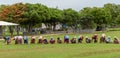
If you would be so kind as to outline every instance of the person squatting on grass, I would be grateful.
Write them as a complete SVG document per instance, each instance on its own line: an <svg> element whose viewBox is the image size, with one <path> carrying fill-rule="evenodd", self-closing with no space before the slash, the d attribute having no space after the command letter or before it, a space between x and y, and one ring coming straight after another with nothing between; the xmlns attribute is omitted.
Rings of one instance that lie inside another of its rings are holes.
<svg viewBox="0 0 120 58"><path fill-rule="evenodd" d="M16 44L22 44L23 36L16 36L14 37L15 43Z"/></svg>
<svg viewBox="0 0 120 58"><path fill-rule="evenodd" d="M100 38L100 43L105 43L106 36L107 35L103 34L102 35Z"/></svg>
<svg viewBox="0 0 120 58"><path fill-rule="evenodd" d="M41 35L38 39L38 44L42 44L43 42L43 37Z"/></svg>
<svg viewBox="0 0 120 58"><path fill-rule="evenodd" d="M83 36L81 34L78 38L78 43L82 43L83 39Z"/></svg>
<svg viewBox="0 0 120 58"><path fill-rule="evenodd" d="M95 43L99 42L98 41L98 35L96 34L94 34L92 38L92 39L94 42Z"/></svg>
<svg viewBox="0 0 120 58"><path fill-rule="evenodd" d="M108 36L105 40L106 43L112 43L112 40L110 36Z"/></svg>
<svg viewBox="0 0 120 58"><path fill-rule="evenodd" d="M45 44L48 44L48 42L46 38L43 40L44 45Z"/></svg>
<svg viewBox="0 0 120 58"><path fill-rule="evenodd" d="M28 44L28 37L26 36L24 36L24 44Z"/></svg>
<svg viewBox="0 0 120 58"><path fill-rule="evenodd" d="M57 38L57 43L60 44L62 43L62 39L61 41L60 37Z"/></svg>
<svg viewBox="0 0 120 58"><path fill-rule="evenodd" d="M22 44L23 36L18 36L18 44Z"/></svg>
<svg viewBox="0 0 120 58"><path fill-rule="evenodd" d="M86 43L91 43L91 39L90 38L89 39L87 35L86 38Z"/></svg>
<svg viewBox="0 0 120 58"><path fill-rule="evenodd" d="M75 36L71 39L71 43L74 44L76 43L76 36Z"/></svg>
<svg viewBox="0 0 120 58"><path fill-rule="evenodd" d="M7 45L9 45L11 41L10 36L7 36L6 39Z"/></svg>
<svg viewBox="0 0 120 58"><path fill-rule="evenodd" d="M69 37L70 36L66 35L64 37L64 43L67 43L68 45L69 41Z"/></svg>
<svg viewBox="0 0 120 58"><path fill-rule="evenodd" d="M119 40L115 35L114 40L114 44L119 44Z"/></svg>
<svg viewBox="0 0 120 58"><path fill-rule="evenodd" d="M54 44L55 42L55 41L52 36L49 42L51 43L49 44Z"/></svg>
<svg viewBox="0 0 120 58"><path fill-rule="evenodd" d="M31 44L35 44L35 38L37 37L33 36L31 38Z"/></svg>

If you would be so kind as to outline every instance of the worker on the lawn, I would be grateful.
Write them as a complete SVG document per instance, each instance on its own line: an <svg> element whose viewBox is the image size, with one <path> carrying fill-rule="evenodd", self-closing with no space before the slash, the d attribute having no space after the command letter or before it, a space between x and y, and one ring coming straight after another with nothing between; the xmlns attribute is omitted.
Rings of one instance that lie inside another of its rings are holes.
<svg viewBox="0 0 120 58"><path fill-rule="evenodd" d="M10 36L8 36L6 37L7 45L9 45L11 41Z"/></svg>
<svg viewBox="0 0 120 58"><path fill-rule="evenodd" d="M98 41L98 35L96 34L94 34L92 38L92 39L94 42L95 43L99 42Z"/></svg>
<svg viewBox="0 0 120 58"><path fill-rule="evenodd" d="M38 39L38 44L42 44L43 42L43 36L40 36Z"/></svg>
<svg viewBox="0 0 120 58"><path fill-rule="evenodd" d="M45 44L48 44L48 42L46 38L43 40L44 45Z"/></svg>
<svg viewBox="0 0 120 58"><path fill-rule="evenodd" d="M50 41L48 41L52 44L56 43L55 42L55 40L51 37Z"/></svg>
<svg viewBox="0 0 120 58"><path fill-rule="evenodd" d="M33 36L31 38L31 44L35 44L35 38L37 37Z"/></svg>
<svg viewBox="0 0 120 58"><path fill-rule="evenodd" d="M18 36L18 44L22 44L23 36Z"/></svg>
<svg viewBox="0 0 120 58"><path fill-rule="evenodd" d="M100 43L104 43L105 41L106 36L107 35L103 34L102 35L100 38Z"/></svg>
<svg viewBox="0 0 120 58"><path fill-rule="evenodd" d="M74 43L72 44L76 43L76 36L73 36L75 37L71 39L71 43Z"/></svg>
<svg viewBox="0 0 120 58"><path fill-rule="evenodd" d="M57 43L61 44L62 43L62 39L61 41L60 37L57 38Z"/></svg>
<svg viewBox="0 0 120 58"><path fill-rule="evenodd" d="M90 38L89 39L87 35L86 38L86 43L91 43L91 39Z"/></svg>
<svg viewBox="0 0 120 58"><path fill-rule="evenodd" d="M28 44L28 37L26 36L24 36L24 44Z"/></svg>
<svg viewBox="0 0 120 58"><path fill-rule="evenodd" d="M78 43L82 43L83 39L83 36L81 34L78 38Z"/></svg>
<svg viewBox="0 0 120 58"><path fill-rule="evenodd" d="M119 44L119 40L115 35L114 40L114 44Z"/></svg>
<svg viewBox="0 0 120 58"><path fill-rule="evenodd" d="M105 40L106 43L112 43L112 40L110 36L108 36Z"/></svg>
<svg viewBox="0 0 120 58"><path fill-rule="evenodd" d="M64 43L69 43L69 37L70 36L66 35L64 37Z"/></svg>

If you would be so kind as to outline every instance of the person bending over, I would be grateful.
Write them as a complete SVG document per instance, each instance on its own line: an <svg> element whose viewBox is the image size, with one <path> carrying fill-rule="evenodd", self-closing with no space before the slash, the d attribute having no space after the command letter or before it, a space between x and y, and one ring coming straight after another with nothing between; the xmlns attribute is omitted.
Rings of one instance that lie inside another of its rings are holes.
<svg viewBox="0 0 120 58"><path fill-rule="evenodd" d="M91 39L90 38L89 39L87 35L86 38L86 43L91 43Z"/></svg>
<svg viewBox="0 0 120 58"><path fill-rule="evenodd" d="M100 38L100 43L105 43L105 40L106 36L107 35L103 34L102 35Z"/></svg>
<svg viewBox="0 0 120 58"><path fill-rule="evenodd" d="M92 38L92 39L94 42L95 43L99 42L98 41L98 35L96 34L94 34Z"/></svg>
<svg viewBox="0 0 120 58"><path fill-rule="evenodd" d="M70 36L66 35L64 37L64 43L69 43L69 37Z"/></svg>
<svg viewBox="0 0 120 58"><path fill-rule="evenodd" d="M33 36L31 38L31 44L35 44L35 38L37 37Z"/></svg>
<svg viewBox="0 0 120 58"><path fill-rule="evenodd" d="M62 42L62 41L58 36L57 41L57 43L61 44Z"/></svg>
<svg viewBox="0 0 120 58"><path fill-rule="evenodd" d="M112 43L112 40L110 36L108 36L105 40L106 43Z"/></svg>
<svg viewBox="0 0 120 58"><path fill-rule="evenodd" d="M73 44L76 43L76 37L75 37L71 39L71 43Z"/></svg>
<svg viewBox="0 0 120 58"><path fill-rule="evenodd" d="M11 41L10 36L8 36L6 37L7 45L9 45Z"/></svg>
<svg viewBox="0 0 120 58"><path fill-rule="evenodd" d="M115 35L114 40L114 44L119 44L119 40Z"/></svg>
<svg viewBox="0 0 120 58"><path fill-rule="evenodd" d="M78 43L82 43L83 39L83 36L82 35L78 37Z"/></svg>
<svg viewBox="0 0 120 58"><path fill-rule="evenodd" d="M49 42L51 43L49 44L54 44L55 42L55 41L52 37Z"/></svg>
<svg viewBox="0 0 120 58"><path fill-rule="evenodd" d="M41 35L38 39L38 44L42 44L43 42L43 37Z"/></svg>
<svg viewBox="0 0 120 58"><path fill-rule="evenodd" d="M18 44L22 44L23 36L18 36Z"/></svg>
<svg viewBox="0 0 120 58"><path fill-rule="evenodd" d="M28 44L28 37L26 36L24 36L24 44Z"/></svg>
<svg viewBox="0 0 120 58"><path fill-rule="evenodd" d="M47 39L44 39L43 42L44 44L48 44L48 43Z"/></svg>

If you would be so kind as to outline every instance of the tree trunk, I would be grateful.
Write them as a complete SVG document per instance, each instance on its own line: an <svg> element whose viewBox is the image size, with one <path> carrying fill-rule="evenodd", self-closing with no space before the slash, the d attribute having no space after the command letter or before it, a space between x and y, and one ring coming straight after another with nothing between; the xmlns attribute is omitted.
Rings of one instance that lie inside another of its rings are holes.
<svg viewBox="0 0 120 58"><path fill-rule="evenodd" d="M17 26L17 35L19 35L19 26Z"/></svg>
<svg viewBox="0 0 120 58"><path fill-rule="evenodd" d="M9 30L11 34L11 37L13 37L13 27L11 26L9 26Z"/></svg>
<svg viewBox="0 0 120 58"><path fill-rule="evenodd" d="M1 37L2 36L3 36L2 26L0 26L0 39Z"/></svg>
<svg viewBox="0 0 120 58"><path fill-rule="evenodd" d="M29 28L28 33L31 34L32 34L32 29L33 25L29 25L29 26L28 30Z"/></svg>
<svg viewBox="0 0 120 58"><path fill-rule="evenodd" d="M53 27L53 31L55 31L56 25L54 22Z"/></svg>
<svg viewBox="0 0 120 58"><path fill-rule="evenodd" d="M56 28L56 24L54 22L53 24L53 32L55 33Z"/></svg>

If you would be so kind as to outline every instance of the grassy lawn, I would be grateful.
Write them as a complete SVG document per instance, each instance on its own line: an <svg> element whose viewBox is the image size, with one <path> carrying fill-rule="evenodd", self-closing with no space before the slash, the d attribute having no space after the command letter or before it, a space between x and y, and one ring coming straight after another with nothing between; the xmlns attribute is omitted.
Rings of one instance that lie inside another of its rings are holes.
<svg viewBox="0 0 120 58"><path fill-rule="evenodd" d="M2 42L4 41L0 41L0 58L120 58L120 44L109 44L101 43L103 44L98 43L94 44L95 43L86 44L85 41L81 44L75 43L77 44L56 44L58 43L54 44L46 44L48 45L42 44L33 44L23 45L25 44L21 45L15 45L13 40L12 42L10 45L6 45L6 44ZM117 36L119 39L120 37L119 35L120 31L112 31L108 32L96 32L100 37L102 33L104 33L108 36L111 36L113 38L115 36ZM56 39L58 37L64 38L62 37L66 34L60 34L58 35L42 35L46 38L48 38L52 37ZM69 34L70 38L73 38L71 37L82 35L80 34ZM92 37L91 36L94 34L81 34L85 37L86 36Z"/></svg>

